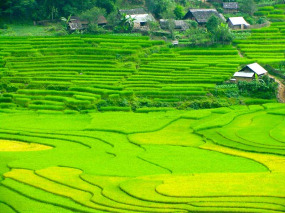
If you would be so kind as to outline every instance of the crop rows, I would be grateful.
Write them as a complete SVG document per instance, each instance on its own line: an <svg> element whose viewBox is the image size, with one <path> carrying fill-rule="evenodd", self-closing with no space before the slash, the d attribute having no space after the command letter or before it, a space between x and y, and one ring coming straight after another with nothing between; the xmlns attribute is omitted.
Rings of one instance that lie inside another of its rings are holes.
<svg viewBox="0 0 285 213"><path fill-rule="evenodd" d="M53 110L62 111L67 109L78 110L86 110L97 109L97 105L103 100L114 102L124 99L130 100L135 97L159 100L165 103L169 100L178 102L192 99L202 99L215 84L228 80L240 64L245 63L238 55L237 50L230 47L224 47L208 50L202 48L196 49L170 49L165 47L163 41L152 41L147 37L141 37L103 35L99 36L75 36L56 38L30 37L0 38L1 45L0 50L1 55L0 64L1 80L7 93L2 94L3 99L0 103L1 108L13 108L17 106L37 110ZM121 107L122 112L130 109ZM109 109L102 105L102 111ZM153 54L148 52L158 52Z"/></svg>
<svg viewBox="0 0 285 213"><path fill-rule="evenodd" d="M255 59L259 62L265 64L269 64L274 66L278 65L282 61L284 61L284 48L285 48L284 44L285 40L284 41L285 35L283 30L284 28L283 22L274 22L270 27L258 29L253 29L250 37L245 40L235 40L234 43L237 44L237 48L241 51L244 56L250 59Z"/></svg>
<svg viewBox="0 0 285 213"><path fill-rule="evenodd" d="M33 109L62 110L67 109L80 110L96 108L96 104L102 99L107 99L113 95L119 95L120 98L128 98L133 95L133 91L127 89L122 86L122 82L132 75L136 70L133 62L127 63L121 61L122 57L127 57L131 55L134 57L144 49L150 49L156 46L164 45L164 41L150 41L148 37L132 37L105 35L100 36L74 36L57 38L29 37L1 38L0 43L1 44L0 51L1 55L0 62L0 76L6 91L3 98L0 101L0 107L9 108L17 106Z"/></svg>
<svg viewBox="0 0 285 213"><path fill-rule="evenodd" d="M264 16L268 17L270 21L284 21L285 19L285 8L284 4L275 4L277 5L269 6L260 7L256 13L254 14L257 16Z"/></svg>
<svg viewBox="0 0 285 213"><path fill-rule="evenodd" d="M61 114L38 113L29 111L14 111L14 113L0 113L0 155L1 159L0 170L0 209L9 212L36 212L40 209L51 212L202 212L284 212L285 208L284 202L285 182L284 158L285 154L284 127L285 108L283 104L266 104L262 105L243 106L202 110L155 112L147 114L119 112L97 113L67 115ZM104 109L115 111L109 107ZM10 152L5 152L8 146ZM131 110L125 107L125 111Z"/></svg>

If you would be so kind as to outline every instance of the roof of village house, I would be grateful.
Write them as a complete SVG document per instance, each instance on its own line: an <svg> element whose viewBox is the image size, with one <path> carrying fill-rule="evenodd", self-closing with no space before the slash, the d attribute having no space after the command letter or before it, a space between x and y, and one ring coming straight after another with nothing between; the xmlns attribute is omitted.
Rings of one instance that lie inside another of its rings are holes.
<svg viewBox="0 0 285 213"><path fill-rule="evenodd" d="M238 9L238 2L223 2L223 8L226 9Z"/></svg>
<svg viewBox="0 0 285 213"><path fill-rule="evenodd" d="M244 25L249 26L250 24L246 22L244 18L242 17L230 17L228 20L228 22L232 22L230 23L235 26L236 25Z"/></svg>
<svg viewBox="0 0 285 213"><path fill-rule="evenodd" d="M257 63L253 63L246 66L247 67L258 75L261 75L267 73L267 71L261 66Z"/></svg>
<svg viewBox="0 0 285 213"><path fill-rule="evenodd" d="M153 16L150 14L136 14L132 15L126 15L127 19L128 18L130 17L135 19L134 22L134 23L138 23L150 21L154 21L155 20Z"/></svg>
<svg viewBox="0 0 285 213"><path fill-rule="evenodd" d="M176 29L188 29L189 27L187 23L183 20L173 20L174 24ZM159 21L162 28L167 28L169 23L168 24L169 20L167 19L160 19Z"/></svg>
<svg viewBox="0 0 285 213"><path fill-rule="evenodd" d="M139 14L147 14L147 12L143 9L145 8L136 8L134 9L122 9L118 11L122 14L130 15Z"/></svg>
<svg viewBox="0 0 285 213"><path fill-rule="evenodd" d="M240 77L251 78L255 75L253 74L262 75L267 73L267 72L264 68L257 63L254 63L250 64L246 66L238 72L237 71L234 75L234 77ZM247 71L245 70L250 69L250 71Z"/></svg>
<svg viewBox="0 0 285 213"><path fill-rule="evenodd" d="M214 15L222 19L222 20L226 20L225 19L222 14L219 14L216 9L189 9L189 10L187 14L186 14L184 18L188 15L188 13L191 13L194 17L198 23L206 23L211 16Z"/></svg>
<svg viewBox="0 0 285 213"><path fill-rule="evenodd" d="M254 72L240 72L242 71L234 73L234 75L232 76L237 77L252 78L254 76Z"/></svg>
<svg viewBox="0 0 285 213"><path fill-rule="evenodd" d="M108 23L106 19L106 18L102 15L98 17L97 22L99 24L107 24Z"/></svg>

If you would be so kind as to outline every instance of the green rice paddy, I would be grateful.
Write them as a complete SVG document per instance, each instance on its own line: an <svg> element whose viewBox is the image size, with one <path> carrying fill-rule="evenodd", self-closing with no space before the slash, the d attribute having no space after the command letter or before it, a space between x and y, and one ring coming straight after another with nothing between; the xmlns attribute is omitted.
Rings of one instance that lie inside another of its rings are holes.
<svg viewBox="0 0 285 213"><path fill-rule="evenodd" d="M284 104L266 104L262 106L223 108L204 110L153 112L147 113L113 112L81 114L41 113L32 111L4 110L0 113L0 172L1 176L0 197L0 208L3 213L18 212L285 212L285 192L285 142L284 138L285 126ZM5 149L8 143L12 144L9 150Z"/></svg>

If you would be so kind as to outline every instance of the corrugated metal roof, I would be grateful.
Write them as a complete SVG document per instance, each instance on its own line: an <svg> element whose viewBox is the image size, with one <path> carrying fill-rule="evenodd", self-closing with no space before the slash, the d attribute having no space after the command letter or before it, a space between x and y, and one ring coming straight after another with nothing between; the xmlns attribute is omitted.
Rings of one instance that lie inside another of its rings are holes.
<svg viewBox="0 0 285 213"><path fill-rule="evenodd" d="M229 20L232 24L233 25L244 25L249 26L250 24L246 22L244 18L242 17L230 17Z"/></svg>
<svg viewBox="0 0 285 213"><path fill-rule="evenodd" d="M228 9L238 9L238 2L223 2L223 8Z"/></svg>
<svg viewBox="0 0 285 213"><path fill-rule="evenodd" d="M134 22L134 23L138 23L150 21L154 21L155 20L153 16L150 14L137 14L133 15L129 15L125 16L128 18L130 17L135 19Z"/></svg>
<svg viewBox="0 0 285 213"><path fill-rule="evenodd" d="M234 73L234 77L238 77L251 78L255 75L254 74L253 72L240 72L242 71Z"/></svg>
<svg viewBox="0 0 285 213"><path fill-rule="evenodd" d="M122 9L118 11L122 14L130 15L141 14L146 14L146 10L145 12L144 8L136 8L134 9Z"/></svg>
<svg viewBox="0 0 285 213"><path fill-rule="evenodd" d="M247 65L247 67L257 74L257 75L261 75L267 73L267 71L261 66L257 63L255 63Z"/></svg>

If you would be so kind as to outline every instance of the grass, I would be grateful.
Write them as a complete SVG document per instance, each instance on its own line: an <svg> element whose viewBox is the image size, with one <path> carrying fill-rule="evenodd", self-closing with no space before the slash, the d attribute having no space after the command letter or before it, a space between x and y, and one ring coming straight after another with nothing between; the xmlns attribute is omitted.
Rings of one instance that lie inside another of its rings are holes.
<svg viewBox="0 0 285 213"><path fill-rule="evenodd" d="M2 29L0 32L0 36L54 36L55 34L55 32L47 32L47 27L42 26L26 25L16 25L12 24L14 25L10 25L6 26L9 28L5 29Z"/></svg>

